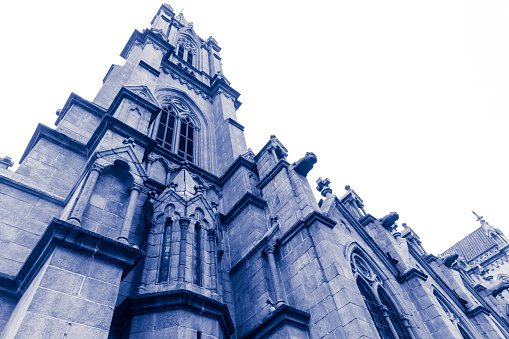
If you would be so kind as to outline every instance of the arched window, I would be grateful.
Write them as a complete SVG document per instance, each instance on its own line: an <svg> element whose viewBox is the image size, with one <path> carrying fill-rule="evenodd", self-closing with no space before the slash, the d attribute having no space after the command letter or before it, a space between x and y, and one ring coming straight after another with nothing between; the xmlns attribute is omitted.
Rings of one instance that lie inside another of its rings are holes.
<svg viewBox="0 0 509 339"><path fill-rule="evenodd" d="M197 53L197 49L193 43L188 39L182 36L180 36L177 42L178 46L176 51L176 55L185 62L186 62L192 66L196 67L193 63L195 59L194 57Z"/></svg>
<svg viewBox="0 0 509 339"><path fill-rule="evenodd" d="M411 337L403 323L400 315L397 311L395 307L386 293L380 286L378 292L379 298L381 302L387 309L391 323L392 323L395 330L400 339L411 339Z"/></svg>
<svg viewBox="0 0 509 339"><path fill-rule="evenodd" d="M171 98L162 102L167 105L162 109L156 135L156 142L165 149L176 154L189 162L196 163L196 148L197 128L195 120L192 120L191 117L197 117L192 111L181 99L175 98Z"/></svg>
<svg viewBox="0 0 509 339"><path fill-rule="evenodd" d="M376 328L379 334L382 339L412 339L409 331L403 322L402 316L394 305L386 291L384 289L382 283L383 279L364 257L361 251L357 249L351 253L351 266L357 281L357 285Z"/></svg>
<svg viewBox="0 0 509 339"><path fill-rule="evenodd" d="M357 285L366 304L368 310L371 316L379 334L382 339L394 339L389 326L382 314L380 307L374 296L364 281L360 277L357 280Z"/></svg>

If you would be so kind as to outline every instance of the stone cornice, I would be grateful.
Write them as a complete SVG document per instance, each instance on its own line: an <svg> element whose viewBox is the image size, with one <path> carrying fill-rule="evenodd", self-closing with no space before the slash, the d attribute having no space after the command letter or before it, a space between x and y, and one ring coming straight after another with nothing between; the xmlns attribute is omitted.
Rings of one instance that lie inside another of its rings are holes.
<svg viewBox="0 0 509 339"><path fill-rule="evenodd" d="M128 99L147 110L151 113L151 116L149 126L154 121L161 109L158 105L156 105L125 87L122 87L116 96L108 109L107 114L113 115L120 105L123 99Z"/></svg>
<svg viewBox="0 0 509 339"><path fill-rule="evenodd" d="M64 134L49 127L39 123L20 160L20 164L41 138L44 138L66 149L68 149L78 154L82 155L86 155L86 150L85 145L68 137Z"/></svg>
<svg viewBox="0 0 509 339"><path fill-rule="evenodd" d="M308 227L312 224L317 221L333 229L337 223L337 222L327 217L319 212L315 211L310 213L307 217L298 221L292 226L289 229L279 240L280 245L285 245L289 241L303 228Z"/></svg>
<svg viewBox="0 0 509 339"><path fill-rule="evenodd" d="M186 85L187 88L194 91L197 95L201 95L203 99L212 102L211 96L211 92L210 87L205 84L179 66L168 59L164 58L160 67L165 74L169 74L173 79L178 79L182 85ZM193 67L193 71L200 73L200 72ZM207 73L205 77L210 78Z"/></svg>
<svg viewBox="0 0 509 339"><path fill-rule="evenodd" d="M105 237L93 232L89 231L56 218L53 219L20 270L16 277L0 275L0 295L15 299L18 299L22 295L46 260L57 246L71 250L87 256L92 256L97 259L106 262L124 269L123 277L125 277L129 272L143 256L144 252L140 250Z"/></svg>
<svg viewBox="0 0 509 339"><path fill-rule="evenodd" d="M474 317L481 313L487 315L488 317L491 313L489 310L484 307L479 305L474 308L473 309L466 312L467 317L470 318Z"/></svg>
<svg viewBox="0 0 509 339"><path fill-rule="evenodd" d="M130 52L133 46L137 43L144 44L150 39L150 42L154 43L159 49L163 50L167 54L171 54L175 47L168 42L164 40L161 36L153 32L149 29L147 29L142 32L137 31L139 30L134 30L131 36L125 46L120 55L122 58L127 59Z"/></svg>
<svg viewBox="0 0 509 339"><path fill-rule="evenodd" d="M233 206L227 214L221 217L221 222L226 225L227 225L239 214L249 205L253 205L258 208L263 210L267 204L266 201L256 196L249 192L248 192L237 202Z"/></svg>
<svg viewBox="0 0 509 339"><path fill-rule="evenodd" d="M88 112L97 116L100 117L104 116L106 114L106 110L102 107L81 97L75 93L71 93L64 106L60 112L56 121L54 125L58 125L63 118L67 113L70 108L75 105L84 108Z"/></svg>
<svg viewBox="0 0 509 339"><path fill-rule="evenodd" d="M139 61L139 66L145 69L157 77L160 75L160 71L159 71L153 67L149 65L149 64L142 60Z"/></svg>
<svg viewBox="0 0 509 339"><path fill-rule="evenodd" d="M310 318L310 314L290 306L284 304L279 307L253 329L246 334L239 337L241 339L266 338L272 335L276 331L285 325L289 325L304 330L306 330L309 324Z"/></svg>
<svg viewBox="0 0 509 339"><path fill-rule="evenodd" d="M176 309L183 309L210 318L217 320L222 329L224 335L227 339L235 332L235 328L226 304L187 290L177 290L145 294L129 297L118 306L113 319L114 324L122 324L130 320L130 315L138 315Z"/></svg>
<svg viewBox="0 0 509 339"><path fill-rule="evenodd" d="M242 166L246 168L250 171L256 173L257 173L257 168L255 164L241 156L239 156L225 172L221 178L220 179L222 183L222 185L227 182L234 173Z"/></svg>
<svg viewBox="0 0 509 339"><path fill-rule="evenodd" d="M110 115L106 115L94 132L93 136L90 139L87 144L87 153L89 157L93 153L108 130L111 130L126 138L133 137L136 144L138 144L145 149L144 155L142 161L143 162L153 150L156 145L156 141L151 138L114 117Z"/></svg>
<svg viewBox="0 0 509 339"><path fill-rule="evenodd" d="M426 281L428 277L429 276L415 268L413 268L402 274L398 276L397 277L398 282L401 283L408 281L413 278L416 277L424 281Z"/></svg>
<svg viewBox="0 0 509 339"><path fill-rule="evenodd" d="M62 198L50 193L33 187L19 181L17 181L11 178L6 177L0 174L0 183L1 183L19 190L25 192L49 202L60 206L64 206L66 201Z"/></svg>
<svg viewBox="0 0 509 339"><path fill-rule="evenodd" d="M280 160L266 176L262 179L260 181L256 186L256 187L261 190L283 169L283 168L287 169L290 165L288 162L284 160Z"/></svg>
<svg viewBox="0 0 509 339"><path fill-rule="evenodd" d="M239 123L233 119L232 118L228 118L228 120L229 124L230 124L236 127L242 131L244 131L244 126Z"/></svg>

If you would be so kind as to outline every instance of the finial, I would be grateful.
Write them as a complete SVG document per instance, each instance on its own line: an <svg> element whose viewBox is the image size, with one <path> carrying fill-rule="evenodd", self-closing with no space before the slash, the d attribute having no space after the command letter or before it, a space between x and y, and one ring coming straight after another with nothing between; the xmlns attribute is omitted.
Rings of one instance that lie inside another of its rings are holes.
<svg viewBox="0 0 509 339"><path fill-rule="evenodd" d="M322 196L327 197L327 195L332 194L332 189L329 187L330 183L330 179L328 178L322 179L320 176L317 181L316 180L317 185L316 189L320 192Z"/></svg>
<svg viewBox="0 0 509 339"><path fill-rule="evenodd" d="M0 159L0 168L7 169L15 164L12 161L11 157L5 156L7 157L1 158Z"/></svg>
<svg viewBox="0 0 509 339"><path fill-rule="evenodd" d="M349 191L351 189L350 186L351 185L346 185L345 188L345 190Z"/></svg>

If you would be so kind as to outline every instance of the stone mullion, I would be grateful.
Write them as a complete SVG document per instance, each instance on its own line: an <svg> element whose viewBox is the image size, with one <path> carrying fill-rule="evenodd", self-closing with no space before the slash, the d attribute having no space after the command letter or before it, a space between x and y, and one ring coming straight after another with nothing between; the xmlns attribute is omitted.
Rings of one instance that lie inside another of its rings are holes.
<svg viewBox="0 0 509 339"><path fill-rule="evenodd" d="M116 240L125 244L129 244L128 242L128 238L131 228L134 214L136 206L136 202L139 195L141 191L141 185L134 182L130 189L130 194L129 201L122 228L120 236Z"/></svg>
<svg viewBox="0 0 509 339"><path fill-rule="evenodd" d="M84 184L80 194L77 198L76 204L75 205L71 212L71 214L68 218L67 221L77 226L81 226L81 220L84 212L87 206L101 172L104 168L97 164L93 164L87 179Z"/></svg>
<svg viewBox="0 0 509 339"><path fill-rule="evenodd" d="M389 327L391 332L394 337L395 338L399 338L399 337L392 322L390 318L389 313L388 307L384 305L379 305L380 309L385 320Z"/></svg>

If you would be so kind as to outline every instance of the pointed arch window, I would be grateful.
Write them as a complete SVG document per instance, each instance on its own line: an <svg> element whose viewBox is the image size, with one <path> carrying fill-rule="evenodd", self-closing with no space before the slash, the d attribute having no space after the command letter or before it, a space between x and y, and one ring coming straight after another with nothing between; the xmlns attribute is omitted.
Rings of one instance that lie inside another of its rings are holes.
<svg viewBox="0 0 509 339"><path fill-rule="evenodd" d="M364 257L360 251L354 250L351 256L351 266L356 278L358 288L365 302L368 311L379 334L382 339L411 339L412 337L409 332L409 324L403 322L403 318L394 305L387 293L382 286L382 280Z"/></svg>
<svg viewBox="0 0 509 339"><path fill-rule="evenodd" d="M197 49L195 45L187 38L183 36L180 36L177 42L178 46L176 52L176 53L178 57L192 66L196 67L193 62L195 61L195 56L197 53Z"/></svg>
<svg viewBox="0 0 509 339"><path fill-rule="evenodd" d="M196 116L191 110L181 99L171 98L161 112L156 135L156 141L160 146L169 151L175 153L179 156L192 163L196 163L196 151L198 126L196 124L196 120L191 118Z"/></svg>

